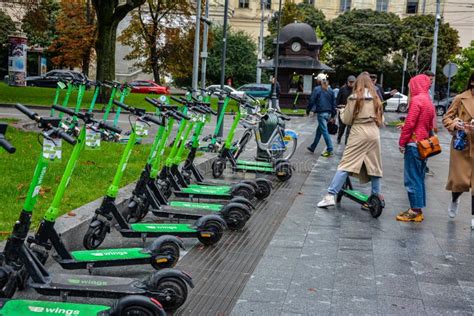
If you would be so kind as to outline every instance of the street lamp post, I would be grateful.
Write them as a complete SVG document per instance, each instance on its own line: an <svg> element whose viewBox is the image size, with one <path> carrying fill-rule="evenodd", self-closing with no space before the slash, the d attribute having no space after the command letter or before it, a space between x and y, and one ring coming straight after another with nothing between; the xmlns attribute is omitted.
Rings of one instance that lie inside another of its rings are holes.
<svg viewBox="0 0 474 316"><path fill-rule="evenodd" d="M209 16L209 0L206 0L205 7L205 12L203 36L203 48L201 54L202 63L201 66L201 88L205 90L206 84L207 61L208 55L208 50L207 52L208 46L208 41L209 23L210 25Z"/></svg>
<svg viewBox="0 0 474 316"><path fill-rule="evenodd" d="M277 35L276 39L277 39L276 49L274 61L274 80L271 99L272 108L277 109L277 91L276 93L277 85L278 72L279 60L279 46L280 48L279 39L280 32L281 16L281 12L282 0L279 0L278 18L277 25Z"/></svg>
<svg viewBox="0 0 474 316"><path fill-rule="evenodd" d="M265 0L261 0L261 10L260 33L259 42L258 53L258 57L256 75L256 81L259 85L261 82L261 78L262 70L258 65L258 64L262 62L263 58L263 53L264 47L263 49L264 43L264 37L263 39L264 34L264 30L265 12Z"/></svg>
<svg viewBox="0 0 474 316"><path fill-rule="evenodd" d="M197 90L198 86L199 62L199 58L200 38L200 34L201 12L201 0L197 0L196 15L195 37L194 41L193 62L192 84L193 92L194 95Z"/></svg>
<svg viewBox="0 0 474 316"><path fill-rule="evenodd" d="M224 10L223 33L223 40L222 38L223 43L221 61L221 70L220 87L222 91L224 89L225 79L225 66L226 58L227 36L228 11L229 0L225 0L224 6ZM222 94L219 94L218 109L218 113L217 118L220 117L221 113L223 110L224 99ZM221 137L223 133L223 128L224 122L223 120L219 127L218 135L217 136Z"/></svg>
<svg viewBox="0 0 474 316"><path fill-rule="evenodd" d="M440 0L437 0L436 3L435 28L434 26L433 48L432 53L431 68L431 72L435 73L436 75L437 57L438 37L439 25L441 17L440 16ZM435 92L435 87L436 77L434 77L433 82L431 86L431 95L434 102Z"/></svg>

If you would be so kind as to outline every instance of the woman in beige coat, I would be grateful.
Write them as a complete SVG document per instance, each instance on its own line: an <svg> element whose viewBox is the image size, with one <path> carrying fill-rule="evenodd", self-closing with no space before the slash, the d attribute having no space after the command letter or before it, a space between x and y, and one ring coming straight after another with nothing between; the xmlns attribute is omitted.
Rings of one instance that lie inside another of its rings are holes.
<svg viewBox="0 0 474 316"><path fill-rule="evenodd" d="M370 179L372 183L372 194L376 194L380 196L382 171L380 137L379 129L382 124L382 106L381 101L369 76L363 73L359 75L355 83L353 93L348 99L347 105L340 114L341 119L343 123L352 126L346 147L336 173L328 189L327 195L316 205L323 208L335 205L335 197L341 189L348 176L353 175L358 177L362 183L367 183Z"/></svg>
<svg viewBox="0 0 474 316"><path fill-rule="evenodd" d="M451 145L448 182L446 188L447 190L452 191L452 200L448 209L448 213L449 217L453 218L457 215L459 206L459 198L463 192L468 192L472 189L474 181L473 163L474 153L474 135L472 132L472 125L474 118L474 72L470 77L468 84L467 90L455 97L452 104L443 119L443 124L453 135L453 143L455 140L457 131L465 130L467 143L462 150L456 149ZM474 216L474 197L472 197L472 215ZM474 218L472 220L471 227L474 228Z"/></svg>

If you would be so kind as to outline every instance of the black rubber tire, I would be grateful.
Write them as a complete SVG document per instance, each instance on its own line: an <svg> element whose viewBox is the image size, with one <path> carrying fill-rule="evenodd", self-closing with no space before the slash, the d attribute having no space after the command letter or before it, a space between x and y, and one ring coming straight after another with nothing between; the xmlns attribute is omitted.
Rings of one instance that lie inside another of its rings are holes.
<svg viewBox="0 0 474 316"><path fill-rule="evenodd" d="M401 113L407 113L408 109L408 105L403 103L399 105L397 111Z"/></svg>
<svg viewBox="0 0 474 316"><path fill-rule="evenodd" d="M245 225L247 221L246 216L246 215L242 210L235 208L234 208L229 211L227 216L226 219L226 223L229 229L229 230L236 231L241 229L246 226Z"/></svg>
<svg viewBox="0 0 474 316"><path fill-rule="evenodd" d="M241 197L245 198L250 201L255 197L255 193L256 193L253 189L251 190L247 188L242 187L232 192L232 196L235 197Z"/></svg>
<svg viewBox="0 0 474 316"><path fill-rule="evenodd" d="M180 250L178 245L177 245L173 242L164 242L157 251L158 253L156 256L152 255L151 260L151 264L154 269L158 270L166 268L171 268L175 266L178 262L180 255ZM156 257L160 257L164 255L168 255L172 258L171 259L165 263L158 263L155 261Z"/></svg>
<svg viewBox="0 0 474 316"><path fill-rule="evenodd" d="M199 234L198 239L203 245L208 246L213 245L219 242L224 232L224 228L221 223L214 221L210 221L205 224L205 225L202 230L208 230L214 233L212 237L203 237Z"/></svg>
<svg viewBox="0 0 474 316"><path fill-rule="evenodd" d="M278 163L275 167L274 170L277 177L280 181L284 182L288 180L292 177L292 168L289 162L280 162L282 163Z"/></svg>
<svg viewBox="0 0 474 316"><path fill-rule="evenodd" d="M141 222L145 217L148 213L149 205L149 203L145 201L144 203L136 202L136 204L133 210L128 207L126 207L122 214L127 222L130 223L134 223ZM130 203L132 198L131 198L124 204L128 206Z"/></svg>
<svg viewBox="0 0 474 316"><path fill-rule="evenodd" d="M166 311L172 311L176 310L182 306L186 301L188 294L188 290L186 285L181 279L173 277L168 277L160 280L159 284L154 288L148 290L155 292L162 292L160 296L164 296L168 294L167 298L160 297L156 297Z"/></svg>
<svg viewBox="0 0 474 316"><path fill-rule="evenodd" d="M106 229L106 228L102 226L98 226L96 227L89 227L83 239L83 243L84 247L88 250L92 250L95 249L101 245L105 239L106 233L104 234L102 233L102 229ZM101 224L105 226L105 223Z"/></svg>
<svg viewBox="0 0 474 316"><path fill-rule="evenodd" d="M382 214L383 208L384 208L383 203L377 195L371 195L368 200L367 202L369 206L369 211L373 218L377 218Z"/></svg>
<svg viewBox="0 0 474 316"><path fill-rule="evenodd" d="M258 187L255 193L255 197L259 200L263 200L267 198L271 194L272 190L271 186L268 182L264 181L258 181L257 179L257 183Z"/></svg>
<svg viewBox="0 0 474 316"><path fill-rule="evenodd" d="M127 307L122 310L120 314L120 316L156 316L155 313L155 311L151 310L148 308L143 306L137 305L138 306L133 306Z"/></svg>
<svg viewBox="0 0 474 316"><path fill-rule="evenodd" d="M217 158L219 159L214 160L212 164L212 174L213 178L220 178L222 175L224 171L225 167L225 160L221 159Z"/></svg>

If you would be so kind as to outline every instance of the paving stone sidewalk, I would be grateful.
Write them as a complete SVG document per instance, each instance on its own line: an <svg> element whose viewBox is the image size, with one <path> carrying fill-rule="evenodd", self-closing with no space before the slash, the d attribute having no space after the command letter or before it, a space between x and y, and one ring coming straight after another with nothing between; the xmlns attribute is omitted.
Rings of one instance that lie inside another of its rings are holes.
<svg viewBox="0 0 474 316"><path fill-rule="evenodd" d="M298 197L280 226L242 293L231 315L279 315L402 314L407 315L472 314L474 299L474 245L470 225L470 194L462 195L460 213L455 220L448 219L446 212L451 194L445 190L449 159L449 136L445 131L440 133L444 153L430 160L429 167L436 175L427 178L428 205L425 214L425 221L421 223L398 223L394 216L409 205L403 185L403 157L398 151L398 131L394 128L384 128L382 132L383 160L384 170L383 189L387 206L379 219L374 219L358 205L345 198L337 209L317 209L316 204L324 193L334 173L343 150L342 145L336 148L337 155L329 159L320 158L313 168ZM353 181L357 188L359 181ZM361 189L368 191L368 186Z"/></svg>

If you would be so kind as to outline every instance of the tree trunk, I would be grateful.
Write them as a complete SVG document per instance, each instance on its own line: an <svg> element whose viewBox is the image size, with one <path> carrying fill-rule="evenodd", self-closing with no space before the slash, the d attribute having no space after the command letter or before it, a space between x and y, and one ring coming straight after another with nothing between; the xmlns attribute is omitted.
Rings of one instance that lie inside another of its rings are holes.
<svg viewBox="0 0 474 316"><path fill-rule="evenodd" d="M158 54L156 46L152 46L150 47L151 61L151 66L155 83L160 84L161 84L160 71L160 67L158 58Z"/></svg>
<svg viewBox="0 0 474 316"><path fill-rule="evenodd" d="M103 23L99 24L98 29L98 40L96 41L97 63L97 74L96 78L100 81L109 80L115 80L115 58L116 38L116 34L118 23L112 22L110 23Z"/></svg>
<svg viewBox="0 0 474 316"><path fill-rule="evenodd" d="M84 53L84 55L82 61L82 72L87 76L89 76L89 70L90 66L91 56L92 49L88 48Z"/></svg>

